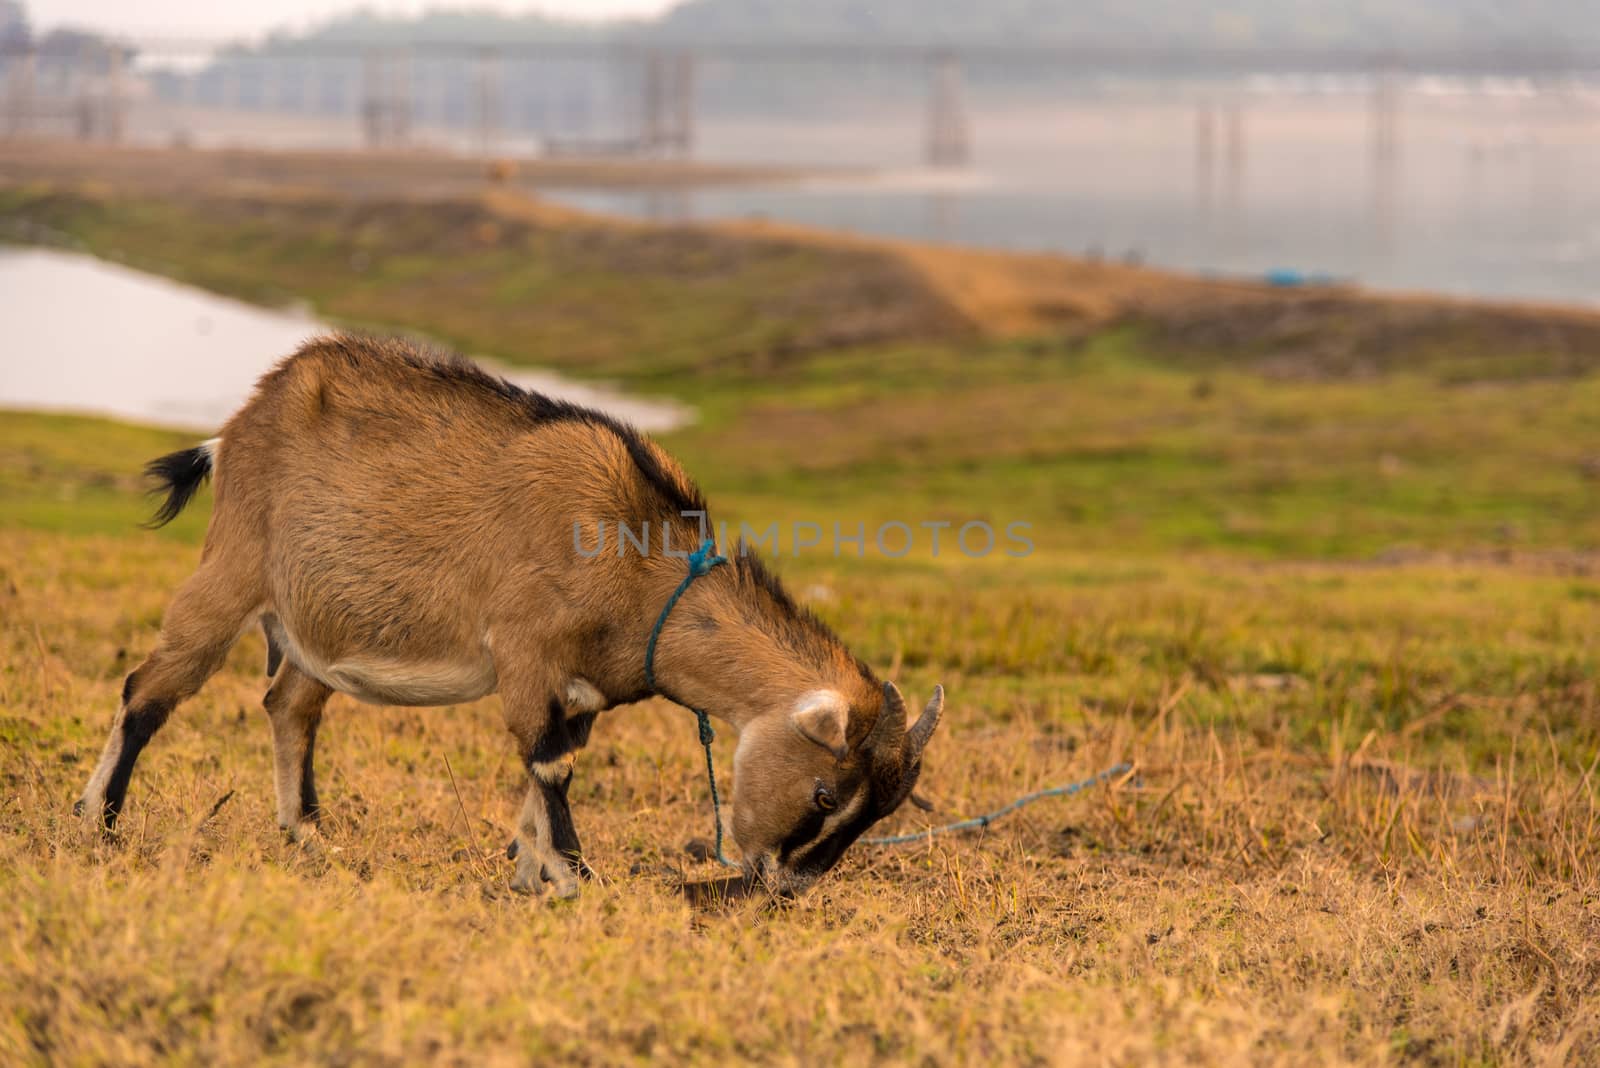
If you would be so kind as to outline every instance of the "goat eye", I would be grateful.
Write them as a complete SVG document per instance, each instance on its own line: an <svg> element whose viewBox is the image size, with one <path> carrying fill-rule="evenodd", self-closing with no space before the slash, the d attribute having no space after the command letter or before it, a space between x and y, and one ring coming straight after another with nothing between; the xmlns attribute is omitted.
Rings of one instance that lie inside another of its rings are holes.
<svg viewBox="0 0 1600 1068"><path fill-rule="evenodd" d="M836 807L836 801L833 794L825 787L818 787L814 797L814 801L817 807L825 811L833 811Z"/></svg>

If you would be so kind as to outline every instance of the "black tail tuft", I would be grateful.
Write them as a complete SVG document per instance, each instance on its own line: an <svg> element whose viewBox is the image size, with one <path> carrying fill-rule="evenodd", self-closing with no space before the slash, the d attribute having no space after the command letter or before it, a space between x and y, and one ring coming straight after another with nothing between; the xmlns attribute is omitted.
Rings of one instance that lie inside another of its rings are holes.
<svg viewBox="0 0 1600 1068"><path fill-rule="evenodd" d="M165 500L145 526L153 529L169 523L185 508L212 471L212 453L210 447L203 445L165 455L147 464L144 470L146 477L154 482L150 495L166 494Z"/></svg>

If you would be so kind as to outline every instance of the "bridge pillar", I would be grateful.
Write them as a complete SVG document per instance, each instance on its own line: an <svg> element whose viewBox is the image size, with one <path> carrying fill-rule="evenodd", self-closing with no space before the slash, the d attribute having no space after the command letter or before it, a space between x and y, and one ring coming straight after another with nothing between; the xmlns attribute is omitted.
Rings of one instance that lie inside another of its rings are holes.
<svg viewBox="0 0 1600 1068"><path fill-rule="evenodd" d="M369 48L362 53L362 94L360 112L364 142L368 149L404 145L409 139L411 116L411 88L409 51L403 48L388 50Z"/></svg>
<svg viewBox="0 0 1600 1068"><path fill-rule="evenodd" d="M390 94L392 113L391 125L395 142L402 145L410 143L414 116L414 87L412 71L412 50L408 47L401 47L394 50L391 56L392 63L390 73Z"/></svg>
<svg viewBox="0 0 1600 1068"><path fill-rule="evenodd" d="M1243 104L1236 98L1229 101L1226 116L1226 170L1227 180L1230 190L1236 192L1238 185L1242 179L1246 157L1246 137Z"/></svg>
<svg viewBox="0 0 1600 1068"><path fill-rule="evenodd" d="M1385 67L1376 73L1373 85L1370 122L1371 144L1371 220L1376 251L1386 258L1392 253L1398 205L1399 151L1399 86L1397 74L1392 68Z"/></svg>
<svg viewBox="0 0 1600 1068"><path fill-rule="evenodd" d="M279 88L281 81L279 74L280 61L275 57L268 55L260 55L251 60L255 71L255 99L251 110L264 113L270 113L277 110Z"/></svg>
<svg viewBox="0 0 1600 1068"><path fill-rule="evenodd" d="M37 70L37 51L31 46L12 62L7 73L5 104L7 136L13 138L26 136L32 131L35 102Z"/></svg>
<svg viewBox="0 0 1600 1068"><path fill-rule="evenodd" d="M484 157L493 155L499 142L502 113L502 74L499 50L492 48L479 49L477 68L477 121L479 154Z"/></svg>
<svg viewBox="0 0 1600 1068"><path fill-rule="evenodd" d="M120 45L113 43L106 47L107 82L103 137L113 144L122 142L125 133L126 117L127 89L124 75L125 57L124 50Z"/></svg>
<svg viewBox="0 0 1600 1068"><path fill-rule="evenodd" d="M220 110L237 110L241 108L241 84L239 66L242 60L235 58L227 58L222 61L216 104Z"/></svg>
<svg viewBox="0 0 1600 1068"><path fill-rule="evenodd" d="M665 70L666 64L664 55L658 51L652 50L645 53L643 63L640 109L640 127L637 138L639 150L653 154L661 144L665 105L664 94Z"/></svg>
<svg viewBox="0 0 1600 1068"><path fill-rule="evenodd" d="M1371 104L1371 133L1373 158L1381 167L1390 164L1397 158L1399 149L1399 91L1398 80L1393 69L1385 68L1375 74Z"/></svg>
<svg viewBox="0 0 1600 1068"><path fill-rule="evenodd" d="M644 53L637 139L638 149L644 153L686 157L692 147L694 120L694 58L691 53L651 50Z"/></svg>
<svg viewBox="0 0 1600 1068"><path fill-rule="evenodd" d="M1209 207L1214 183L1216 128L1216 109L1210 100L1202 99L1195 104L1194 133L1194 163L1196 192L1202 207Z"/></svg>
<svg viewBox="0 0 1600 1068"><path fill-rule="evenodd" d="M680 158L686 158L692 153L695 119L695 61L693 55L687 52L682 52L674 56L672 144L673 153Z"/></svg>
<svg viewBox="0 0 1600 1068"><path fill-rule="evenodd" d="M971 160L970 132L965 111L962 68L953 53L941 52L931 57L930 86L928 101L925 158L928 165L936 167L957 167L967 165Z"/></svg>

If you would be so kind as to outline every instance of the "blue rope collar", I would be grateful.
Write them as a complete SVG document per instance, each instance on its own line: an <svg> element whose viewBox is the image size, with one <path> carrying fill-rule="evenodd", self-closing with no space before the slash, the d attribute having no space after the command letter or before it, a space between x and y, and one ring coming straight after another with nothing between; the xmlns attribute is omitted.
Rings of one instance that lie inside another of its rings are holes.
<svg viewBox="0 0 1600 1068"><path fill-rule="evenodd" d="M646 682L652 692L662 693L657 684L654 667L655 654L659 638L672 610L694 581L718 566L728 562L726 557L716 553L714 540L707 538L688 558L689 570L665 604L649 636L645 659ZM723 827L720 815L720 801L714 771L712 745L715 735L708 713L701 709L687 705L697 718L700 742L704 751L715 825L715 854L718 861L725 866L736 869L740 866L725 857L723 847Z"/></svg>

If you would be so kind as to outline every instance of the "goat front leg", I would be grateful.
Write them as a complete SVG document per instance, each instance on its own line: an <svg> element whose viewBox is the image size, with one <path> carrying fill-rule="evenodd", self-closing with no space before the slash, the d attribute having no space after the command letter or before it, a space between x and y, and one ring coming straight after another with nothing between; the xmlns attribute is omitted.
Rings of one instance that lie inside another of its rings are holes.
<svg viewBox="0 0 1600 1068"><path fill-rule="evenodd" d="M588 874L567 799L577 751L585 744L596 713L569 709L560 697L551 696L540 702L514 689L507 689L505 704L507 723L518 744L519 753L531 779L519 821L517 835L507 852L517 862L512 888L521 892L539 892L548 883L556 897L569 898L578 894L579 876Z"/></svg>
<svg viewBox="0 0 1600 1068"><path fill-rule="evenodd" d="M261 595L255 574L239 563L239 553L225 544L182 585L166 612L158 645L125 680L120 705L98 764L74 810L90 824L112 830L124 804L134 765L143 749L179 703L198 692L206 680L219 669ZM208 534L207 552L213 548Z"/></svg>

